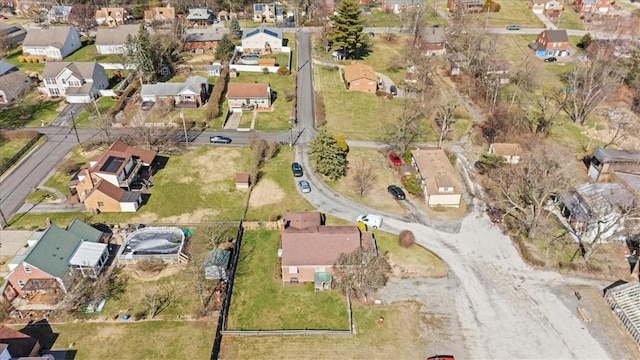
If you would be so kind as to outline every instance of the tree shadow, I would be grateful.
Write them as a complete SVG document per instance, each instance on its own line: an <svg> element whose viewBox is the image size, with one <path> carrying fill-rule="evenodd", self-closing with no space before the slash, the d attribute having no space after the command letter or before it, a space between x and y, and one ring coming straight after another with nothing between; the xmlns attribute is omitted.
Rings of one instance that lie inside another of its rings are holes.
<svg viewBox="0 0 640 360"><path fill-rule="evenodd" d="M46 319L42 319L35 322L31 321L23 328L19 330L21 332L34 338L38 340L42 349L46 351L52 348L56 341L59 335L58 333L54 333L50 325Z"/></svg>

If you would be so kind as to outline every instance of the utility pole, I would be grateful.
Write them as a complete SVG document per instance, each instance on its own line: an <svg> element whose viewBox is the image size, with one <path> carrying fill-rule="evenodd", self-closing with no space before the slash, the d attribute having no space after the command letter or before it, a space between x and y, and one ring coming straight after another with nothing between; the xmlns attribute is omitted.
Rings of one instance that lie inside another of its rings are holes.
<svg viewBox="0 0 640 360"><path fill-rule="evenodd" d="M181 111L180 116L181 119L183 123L183 126L185 138L185 143L188 148L188 137L184 115L183 111Z"/></svg>
<svg viewBox="0 0 640 360"><path fill-rule="evenodd" d="M7 225L8 227L8 222L1 208L0 209L0 215L2 219L2 223L0 223L0 229L4 229Z"/></svg>
<svg viewBox="0 0 640 360"><path fill-rule="evenodd" d="M70 113L73 125L73 128L75 132L76 138L79 145L81 143L79 137L77 130L77 129L76 125L73 111L70 111Z"/></svg>

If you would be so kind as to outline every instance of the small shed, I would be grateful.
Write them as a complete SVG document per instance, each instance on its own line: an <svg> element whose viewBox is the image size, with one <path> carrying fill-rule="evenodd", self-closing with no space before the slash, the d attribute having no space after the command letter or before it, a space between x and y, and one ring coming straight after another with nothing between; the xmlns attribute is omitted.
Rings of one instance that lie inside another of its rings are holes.
<svg viewBox="0 0 640 360"><path fill-rule="evenodd" d="M221 249L215 249L208 252L205 256L204 265L205 279L210 280L226 279L228 277L226 273L230 259L231 252L227 250Z"/></svg>
<svg viewBox="0 0 640 360"><path fill-rule="evenodd" d="M237 190L238 189L248 189L250 185L250 178L249 174L245 173L237 173L236 175L236 179L235 181Z"/></svg>
<svg viewBox="0 0 640 360"><path fill-rule="evenodd" d="M238 75L238 73L236 69L235 68L231 68L229 71L229 77L232 78L236 78Z"/></svg>
<svg viewBox="0 0 640 360"><path fill-rule="evenodd" d="M207 66L207 70L209 78L210 77L219 77L221 73L222 66L219 62L215 62L211 65Z"/></svg>

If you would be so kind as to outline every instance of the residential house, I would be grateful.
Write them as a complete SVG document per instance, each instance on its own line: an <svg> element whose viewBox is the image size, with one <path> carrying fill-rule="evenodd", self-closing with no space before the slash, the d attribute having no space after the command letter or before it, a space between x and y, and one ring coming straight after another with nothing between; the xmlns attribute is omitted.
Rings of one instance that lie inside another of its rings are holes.
<svg viewBox="0 0 640 360"><path fill-rule="evenodd" d="M69 23L69 17L71 13L73 8L72 6L68 6L54 5L49 10L47 14L47 18L49 23L53 24L58 23Z"/></svg>
<svg viewBox="0 0 640 360"><path fill-rule="evenodd" d="M185 34L183 41L183 51L190 51L200 53L207 51L215 51L220 41L224 35L228 33L228 30L222 29L216 29L216 32L190 33Z"/></svg>
<svg viewBox="0 0 640 360"><path fill-rule="evenodd" d="M244 109L271 110L272 106L272 92L269 83L238 83L232 82L227 85L226 99L230 110L234 112L242 111Z"/></svg>
<svg viewBox="0 0 640 360"><path fill-rule="evenodd" d="M491 59L487 65L486 76L491 79L496 80L502 85L509 84L510 80L510 74L509 76L510 66L510 62L505 59Z"/></svg>
<svg viewBox="0 0 640 360"><path fill-rule="evenodd" d="M231 257L231 251L223 249L217 248L206 253L203 266L204 266L204 273L205 279L210 280L228 280L227 271Z"/></svg>
<svg viewBox="0 0 640 360"><path fill-rule="evenodd" d="M564 11L564 3L559 1L554 0L550 0L545 3L545 8L544 6L545 13L555 11Z"/></svg>
<svg viewBox="0 0 640 360"><path fill-rule="evenodd" d="M285 13L284 9L281 4L271 3L253 3L253 18L254 22L268 23L283 22Z"/></svg>
<svg viewBox="0 0 640 360"><path fill-rule="evenodd" d="M545 9L546 3L550 1L551 0L529 0L529 6L534 14L543 14Z"/></svg>
<svg viewBox="0 0 640 360"><path fill-rule="evenodd" d="M150 183L149 179L154 170L154 162L157 152L130 146L118 140L111 145L103 154L92 160L78 171L67 184L73 197L77 197L78 201L84 203L88 211L99 212L136 212L142 202L142 193Z"/></svg>
<svg viewBox="0 0 640 360"><path fill-rule="evenodd" d="M250 188L250 175L247 173L236 173L235 179L236 189L240 189L241 190Z"/></svg>
<svg viewBox="0 0 640 360"><path fill-rule="evenodd" d="M450 76L455 76L459 75L461 71L468 68L470 61L464 54L457 52L452 54L447 57L447 67Z"/></svg>
<svg viewBox="0 0 640 360"><path fill-rule="evenodd" d="M153 7L144 11L143 19L145 23L150 24L154 22L161 23L172 23L175 19L175 8L169 7Z"/></svg>
<svg viewBox="0 0 640 360"><path fill-rule="evenodd" d="M613 1L609 0L576 0L573 4L574 9L579 13L584 13L607 14L612 6Z"/></svg>
<svg viewBox="0 0 640 360"><path fill-rule="evenodd" d="M520 145L516 143L492 143L489 147L489 153L494 155L503 157L507 164L518 164L521 158L522 153L522 149Z"/></svg>
<svg viewBox="0 0 640 360"><path fill-rule="evenodd" d="M98 27L95 42L97 53L101 55L114 54L122 54L126 53L126 45L128 36L135 37L139 30L139 25L118 25L120 26Z"/></svg>
<svg viewBox="0 0 640 360"><path fill-rule="evenodd" d="M241 40L244 53L256 53L260 54L265 53L278 53L282 51L283 43L283 36L282 29L278 28L272 28L262 25L259 27L251 30L247 29L243 31L242 40Z"/></svg>
<svg viewBox="0 0 640 360"><path fill-rule="evenodd" d="M555 56L558 57L566 56L570 55L570 51L568 37L566 30L543 30L538 36L535 43L532 46L536 52L536 56L541 57Z"/></svg>
<svg viewBox="0 0 640 360"><path fill-rule="evenodd" d="M65 26L57 26L44 29L29 29L23 41L22 48L24 54L41 57L47 60L61 60L65 57L71 54L82 47L79 35L75 27Z"/></svg>
<svg viewBox="0 0 640 360"><path fill-rule="evenodd" d="M483 4L482 0L447 0L447 7L450 12L454 12L460 10L464 12L482 12Z"/></svg>
<svg viewBox="0 0 640 360"><path fill-rule="evenodd" d="M3 287L3 294L8 301L15 301L29 303L55 304L61 294L65 293L78 278L85 277L96 278L104 268L109 258L109 251L107 243L110 236L78 220L74 220L64 229L54 224L49 224L45 230L34 232L30 239L35 241L34 245L27 248L23 254L16 255L9 263L9 272L5 277L5 283Z"/></svg>
<svg viewBox="0 0 640 360"><path fill-rule="evenodd" d="M450 162L445 152L439 148L420 148L411 151L412 159L412 164L417 172L425 198L427 205L431 207L459 207L464 191L463 183L458 173Z"/></svg>
<svg viewBox="0 0 640 360"><path fill-rule="evenodd" d="M24 40L26 36L27 32L22 26L18 25L4 25L0 27L0 36L3 40L3 46L7 49L12 49L16 47L21 44Z"/></svg>
<svg viewBox="0 0 640 360"><path fill-rule="evenodd" d="M163 82L152 84L143 84L140 92L143 102L159 103L167 106L181 108L196 108L205 104L208 100L211 88L208 82L207 78L197 75L188 77L184 83Z"/></svg>
<svg viewBox="0 0 640 360"><path fill-rule="evenodd" d="M578 186L573 190L562 196L559 204L561 212L574 234L582 241L597 241L602 242L619 237L626 226L627 216L631 210L637 207L637 202L633 195L622 185L618 183L587 183Z"/></svg>
<svg viewBox="0 0 640 360"><path fill-rule="evenodd" d="M421 48L427 56L444 55L446 52L446 40L445 29L438 27L429 27L423 30L421 41Z"/></svg>
<svg viewBox="0 0 640 360"><path fill-rule="evenodd" d="M281 234L281 256L282 278L283 283L314 282L317 290L331 289L331 277L335 264L341 254L350 253L359 249L369 250L375 255L377 250L373 234L366 232L361 232L356 225L340 226L327 226L322 224L321 213L314 211L308 212L286 212L283 217L284 228Z"/></svg>
<svg viewBox="0 0 640 360"><path fill-rule="evenodd" d="M425 6L425 2L418 0L382 0L381 9L385 11L393 12L395 14L399 14L410 9L421 7Z"/></svg>
<svg viewBox="0 0 640 360"><path fill-rule="evenodd" d="M46 62L42 75L43 86L39 87L39 91L52 97L56 97L63 96L70 103L88 103L100 96L99 91L108 87L109 81L103 66L96 62Z"/></svg>
<svg viewBox="0 0 640 360"><path fill-rule="evenodd" d="M343 72L344 80L349 91L357 91L375 94L377 90L377 77L372 66L360 63L354 63L344 67Z"/></svg>
<svg viewBox="0 0 640 360"><path fill-rule="evenodd" d="M0 106L4 106L11 105L14 101L18 99L29 90L31 89L32 82L28 75L14 66L10 64L0 60Z"/></svg>
<svg viewBox="0 0 640 360"><path fill-rule="evenodd" d="M213 12L207 8L188 8L188 14L185 19L192 25L207 25L213 23L215 20L215 16Z"/></svg>
<svg viewBox="0 0 640 360"><path fill-rule="evenodd" d="M103 7L95 11L95 20L97 25L102 26L106 26L113 27L125 24L126 12L123 8L119 8Z"/></svg>
<svg viewBox="0 0 640 360"><path fill-rule="evenodd" d="M209 77L217 77L221 76L222 66L220 62L214 62L213 64L209 65L206 67L207 73Z"/></svg>
<svg viewBox="0 0 640 360"><path fill-rule="evenodd" d="M592 180L599 182L606 182L610 181L622 184L630 191L640 197L640 151L634 150L618 150L612 149L596 148L590 160L588 173Z"/></svg>
<svg viewBox="0 0 640 360"><path fill-rule="evenodd" d="M0 324L0 345L5 345L4 348L0 354L8 353L10 357L0 355L0 359L17 359L29 357L35 357L39 355L41 350L41 346L38 339L12 328Z"/></svg>

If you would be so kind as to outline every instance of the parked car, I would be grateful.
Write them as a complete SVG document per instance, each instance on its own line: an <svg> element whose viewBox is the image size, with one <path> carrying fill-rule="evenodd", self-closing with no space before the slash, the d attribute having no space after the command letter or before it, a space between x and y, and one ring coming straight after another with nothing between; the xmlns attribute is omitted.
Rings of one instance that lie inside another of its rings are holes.
<svg viewBox="0 0 640 360"><path fill-rule="evenodd" d="M302 177L303 175L303 171L302 167L299 163L295 162L291 165L292 171L294 177Z"/></svg>
<svg viewBox="0 0 640 360"><path fill-rule="evenodd" d="M455 360L454 356L450 355L434 355L436 356L428 357L427 360Z"/></svg>
<svg viewBox="0 0 640 360"><path fill-rule="evenodd" d="M395 96L399 95L398 94L398 91L396 86L395 85L391 85L390 88L390 93Z"/></svg>
<svg viewBox="0 0 640 360"><path fill-rule="evenodd" d="M298 184L299 187L301 192L303 193L307 193L311 192L311 188L309 183L305 180L301 180Z"/></svg>
<svg viewBox="0 0 640 360"><path fill-rule="evenodd" d="M394 166L398 166L402 165L402 161L399 156L394 152L390 152L388 156L390 160Z"/></svg>
<svg viewBox="0 0 640 360"><path fill-rule="evenodd" d="M363 215L359 216L356 220L357 223L362 222L368 226L366 227L373 227L371 228L377 229L381 227L383 220L382 216L371 214L366 214L368 215Z"/></svg>
<svg viewBox="0 0 640 360"><path fill-rule="evenodd" d="M228 144L232 142L232 139L228 137L224 136L220 136L216 135L217 136L211 136L209 139L210 143L217 143L224 144Z"/></svg>
<svg viewBox="0 0 640 360"><path fill-rule="evenodd" d="M395 185L389 185L387 189L390 194L397 200L404 200L405 198L405 194L403 190L399 187Z"/></svg>
<svg viewBox="0 0 640 360"><path fill-rule="evenodd" d="M521 29L519 25L509 25L505 28L508 30L519 30Z"/></svg>
<svg viewBox="0 0 640 360"><path fill-rule="evenodd" d="M557 58L555 57L548 57L550 58L546 58L545 57L544 62L550 63L555 62L557 62Z"/></svg>

